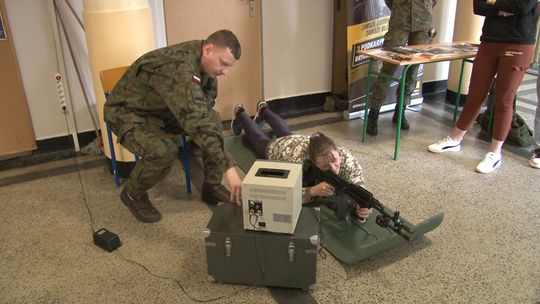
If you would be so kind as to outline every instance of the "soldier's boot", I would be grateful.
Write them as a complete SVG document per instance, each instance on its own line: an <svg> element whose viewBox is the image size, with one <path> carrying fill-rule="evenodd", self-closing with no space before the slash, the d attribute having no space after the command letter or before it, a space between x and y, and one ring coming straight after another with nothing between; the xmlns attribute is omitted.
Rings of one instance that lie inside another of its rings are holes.
<svg viewBox="0 0 540 304"><path fill-rule="evenodd" d="M408 130L410 129L410 125L405 116L405 106L402 111L402 115L401 128L403 130ZM398 116L398 105L396 105L396 106L392 120L393 124L397 124Z"/></svg>
<svg viewBox="0 0 540 304"><path fill-rule="evenodd" d="M376 136L378 133L378 128L377 126L379 114L379 110L371 109L370 108L368 116L367 129L367 133L373 136Z"/></svg>
<svg viewBox="0 0 540 304"><path fill-rule="evenodd" d="M216 204L219 202L234 203L230 199L230 192L221 184L213 184L204 182L202 189L202 193L201 197L203 201L209 204Z"/></svg>
<svg viewBox="0 0 540 304"><path fill-rule="evenodd" d="M125 205L129 208L132 213L139 221L151 223L159 221L161 218L159 211L154 207L150 201L147 193L144 193L138 200L129 194L125 186L120 195L121 199Z"/></svg>

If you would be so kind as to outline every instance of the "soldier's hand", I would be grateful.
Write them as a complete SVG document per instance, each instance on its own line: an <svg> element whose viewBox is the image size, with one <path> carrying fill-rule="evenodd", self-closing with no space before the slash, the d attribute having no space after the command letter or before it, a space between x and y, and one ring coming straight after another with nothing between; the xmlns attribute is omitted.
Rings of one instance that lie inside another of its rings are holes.
<svg viewBox="0 0 540 304"><path fill-rule="evenodd" d="M355 212L358 218L358 222L363 223L365 223L370 215L372 211L372 209L370 208L363 208L358 204L357 203Z"/></svg>
<svg viewBox="0 0 540 304"><path fill-rule="evenodd" d="M236 202L237 205L241 205L241 180L237 172L235 167L231 167L225 171L224 176L225 179L229 186L230 192L230 200L234 202Z"/></svg>

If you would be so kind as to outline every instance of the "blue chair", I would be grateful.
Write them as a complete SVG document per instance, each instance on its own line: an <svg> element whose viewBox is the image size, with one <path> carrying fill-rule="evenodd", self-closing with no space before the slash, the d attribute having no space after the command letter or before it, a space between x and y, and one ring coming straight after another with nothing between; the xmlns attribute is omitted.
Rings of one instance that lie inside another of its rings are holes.
<svg viewBox="0 0 540 304"><path fill-rule="evenodd" d="M101 71L100 77L103 89L106 98L111 90L129 67L125 67L122 67ZM182 147L182 160L184 173L185 173L187 193L191 193L191 181L189 161L189 149L187 139L185 135L181 135ZM116 159L116 155L112 138L112 133L108 124L106 124L106 129L111 160L111 164L115 183L118 188L120 185L120 175ZM140 156L135 155L136 162Z"/></svg>

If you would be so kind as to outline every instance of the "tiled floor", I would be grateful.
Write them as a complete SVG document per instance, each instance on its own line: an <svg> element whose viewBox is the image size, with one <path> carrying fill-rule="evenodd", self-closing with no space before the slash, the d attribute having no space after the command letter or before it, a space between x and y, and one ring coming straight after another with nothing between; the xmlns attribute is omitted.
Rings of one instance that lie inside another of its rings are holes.
<svg viewBox="0 0 540 304"><path fill-rule="evenodd" d="M447 134L451 128L452 107L434 99L406 112L413 128L403 132L399 160L392 160L395 129L391 122L392 113L381 114L379 137L369 137L365 145L360 140L362 120L342 121L340 113L328 113L288 120L296 132L306 134L322 131L353 152L363 166L367 187L383 204L401 211L402 216L415 223L440 212L446 214L442 225L422 238L352 265L342 264L329 254L317 259L317 284L315 290L308 292L293 289L256 287L212 283L208 280L203 232L212 213L212 207L200 201L197 184L192 195L185 193L185 182L178 163L166 179L151 190L150 196L164 217L156 224L143 224L136 221L119 199L120 188L116 188L100 157L83 156L24 168L0 171L0 225L2 249L0 253L0 303L191 303L213 299L215 303L539 303L540 297L540 172L527 165L527 149L504 149L502 168L490 175L475 174L474 168L484 155L488 143L477 138L478 125L467 135L461 152L441 155L426 152L426 146ZM117 233L123 243L117 252L108 253L92 244L92 232L103 227Z"/></svg>

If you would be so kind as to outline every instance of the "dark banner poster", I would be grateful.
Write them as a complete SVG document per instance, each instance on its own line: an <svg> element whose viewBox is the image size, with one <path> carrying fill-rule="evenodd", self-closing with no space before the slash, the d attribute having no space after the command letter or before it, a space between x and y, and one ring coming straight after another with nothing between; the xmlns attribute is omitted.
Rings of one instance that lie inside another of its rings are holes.
<svg viewBox="0 0 540 304"><path fill-rule="evenodd" d="M6 39L6 35L3 24L2 17L0 14L0 40L4 40Z"/></svg>
<svg viewBox="0 0 540 304"><path fill-rule="evenodd" d="M388 23L391 12L383 0L347 0L347 43L348 65L348 93L349 109L344 112L344 118L349 119L363 117L366 94L366 80L368 69L368 57L358 54L358 50L365 50L377 48L381 48L384 40L384 35L388 29ZM390 90L381 110L382 112L393 108L396 101L396 96L395 92L398 84L397 82L392 82ZM420 67L418 81L416 90L413 92L411 104L416 104L421 102L421 77L424 68ZM382 65L378 62L372 65L372 69L378 70ZM401 75L401 69L398 69L395 75ZM372 83L377 78L373 77Z"/></svg>

